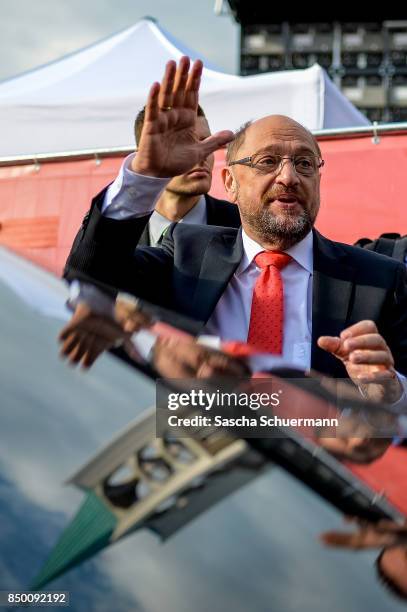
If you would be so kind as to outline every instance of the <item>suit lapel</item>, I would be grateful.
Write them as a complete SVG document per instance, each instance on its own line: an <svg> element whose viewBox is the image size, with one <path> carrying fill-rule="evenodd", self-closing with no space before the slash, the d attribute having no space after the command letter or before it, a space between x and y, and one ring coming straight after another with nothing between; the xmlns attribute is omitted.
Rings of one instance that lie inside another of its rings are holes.
<svg viewBox="0 0 407 612"><path fill-rule="evenodd" d="M238 207L231 203L221 200L217 200L206 194L205 196L206 206L207 224L212 225L230 227L239 228L241 224Z"/></svg>
<svg viewBox="0 0 407 612"><path fill-rule="evenodd" d="M206 249L203 257L197 284L193 299L192 311L195 317L205 322L208 320L234 272L238 266L243 256L243 247L241 233L241 229L239 232L216 234L209 243Z"/></svg>
<svg viewBox="0 0 407 612"><path fill-rule="evenodd" d="M318 232L314 231L314 255L312 321L312 342L311 365L314 369L321 371L341 372L342 366L338 360L317 346L317 339L323 335L338 336L347 325L354 297L354 269L349 263L346 254L339 245L321 236Z"/></svg>
<svg viewBox="0 0 407 612"><path fill-rule="evenodd" d="M137 246L151 246L151 241L149 228L149 224L148 222L144 229Z"/></svg>

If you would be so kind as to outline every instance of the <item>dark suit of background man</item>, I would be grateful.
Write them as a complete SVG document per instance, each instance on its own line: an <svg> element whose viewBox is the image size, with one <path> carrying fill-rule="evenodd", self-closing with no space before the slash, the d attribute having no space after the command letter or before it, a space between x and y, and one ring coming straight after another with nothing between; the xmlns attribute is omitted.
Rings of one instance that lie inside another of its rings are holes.
<svg viewBox="0 0 407 612"><path fill-rule="evenodd" d="M300 367L311 367L336 377L349 375L356 384L375 381L379 385L367 387L383 394L390 402L401 397L403 390L393 365L402 373L407 371L407 302L404 266L388 258L329 240L313 229L320 203L321 153L310 131L286 116L268 116L244 127L235 138L228 130L198 142L193 132L202 64L197 61L189 72L189 60L183 57L178 67L169 62L162 84L153 84L146 107L146 115L138 152L131 167L140 176L131 211L112 204L102 210L95 205L68 260L66 274L71 280L83 273L203 322L201 331L229 339L246 340L251 322L252 297L262 272L257 262L259 253L284 253L290 261L280 272L284 293L282 357ZM230 142L223 177L226 189L240 211L242 230L182 224L171 225L159 248L145 247L135 250L154 206L152 195L165 187L169 177L185 173L226 142ZM274 304L260 303L258 307L272 311Z"/></svg>

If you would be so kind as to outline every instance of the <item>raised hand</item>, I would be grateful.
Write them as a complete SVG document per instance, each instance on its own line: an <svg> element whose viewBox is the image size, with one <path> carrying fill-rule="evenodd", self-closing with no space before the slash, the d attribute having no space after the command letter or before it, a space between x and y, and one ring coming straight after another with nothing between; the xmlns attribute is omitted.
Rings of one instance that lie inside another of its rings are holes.
<svg viewBox="0 0 407 612"><path fill-rule="evenodd" d="M137 153L132 163L133 172L158 177L171 177L183 174L202 161L216 150L233 140L233 132L225 130L199 141L195 133L195 124L197 116L198 96L203 66L200 60L195 61L190 69L190 58L183 56L178 65L172 60L167 63L161 84L156 81L151 87L146 106L144 124Z"/></svg>
<svg viewBox="0 0 407 612"><path fill-rule="evenodd" d="M355 384L359 386L367 397L372 401L392 403L400 399L403 391L395 370L392 354L383 337L379 334L374 321L366 320L353 325L341 332L340 337L323 336L318 339L318 345L323 349L331 353L343 362L349 376Z"/></svg>

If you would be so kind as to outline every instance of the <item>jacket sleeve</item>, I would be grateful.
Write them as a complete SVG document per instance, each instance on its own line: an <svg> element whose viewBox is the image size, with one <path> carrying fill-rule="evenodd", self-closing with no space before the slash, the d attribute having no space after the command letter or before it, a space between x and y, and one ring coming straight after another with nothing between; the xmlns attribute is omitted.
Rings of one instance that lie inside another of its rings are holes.
<svg viewBox="0 0 407 612"><path fill-rule="evenodd" d="M101 214L101 207L104 197L105 189L93 199L90 208L75 239L64 269L64 277L69 281L76 280L94 282L100 286L121 291L126 291L146 300L168 306L169 294L167 286L170 281L172 266L171 250L167 250L171 239L167 239L167 249L148 247L136 248L151 215L125 220L118 220L109 218ZM152 282L158 278L161 282Z"/></svg>

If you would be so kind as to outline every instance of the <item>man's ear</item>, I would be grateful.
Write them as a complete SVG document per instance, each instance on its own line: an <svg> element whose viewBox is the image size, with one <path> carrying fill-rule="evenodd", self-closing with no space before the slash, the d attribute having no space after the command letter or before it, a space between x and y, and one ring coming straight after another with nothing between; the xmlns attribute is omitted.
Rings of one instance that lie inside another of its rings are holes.
<svg viewBox="0 0 407 612"><path fill-rule="evenodd" d="M237 199L237 184L235 179L232 173L228 167L224 167L221 171L225 189L227 192L231 201L236 203Z"/></svg>

